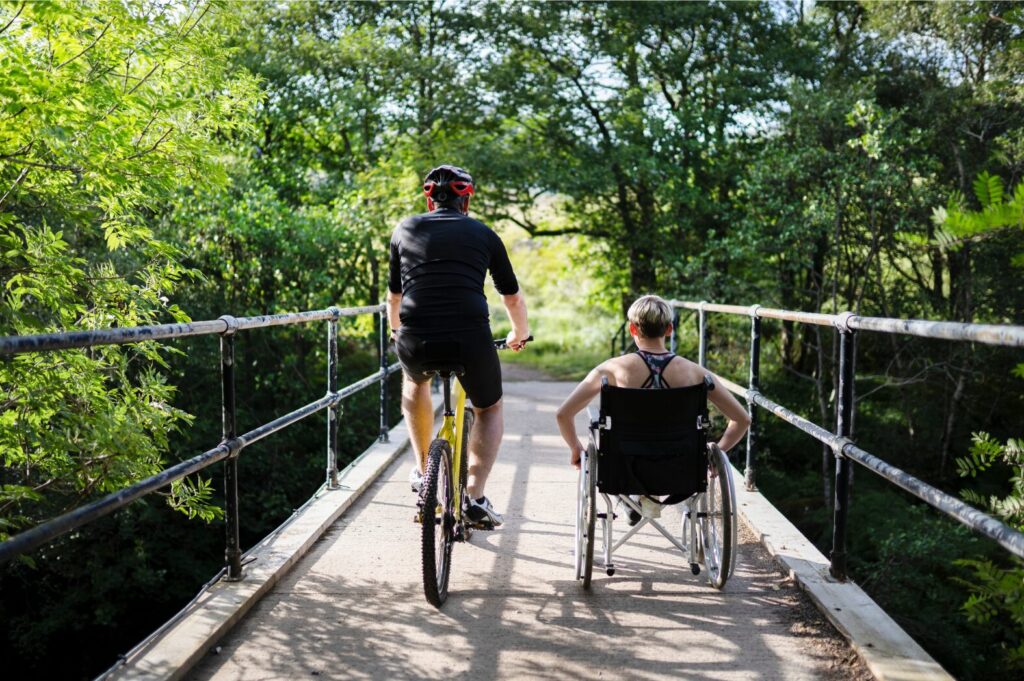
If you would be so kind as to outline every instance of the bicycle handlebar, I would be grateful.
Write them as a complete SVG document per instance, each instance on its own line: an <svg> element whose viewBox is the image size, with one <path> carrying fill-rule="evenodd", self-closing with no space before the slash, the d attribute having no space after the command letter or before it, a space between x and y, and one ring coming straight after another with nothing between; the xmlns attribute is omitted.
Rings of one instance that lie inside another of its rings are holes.
<svg viewBox="0 0 1024 681"><path fill-rule="evenodd" d="M496 349L501 350L509 348L506 337L499 339L494 339L494 344ZM534 336L530 335L523 341L523 345L529 342L534 340Z"/></svg>

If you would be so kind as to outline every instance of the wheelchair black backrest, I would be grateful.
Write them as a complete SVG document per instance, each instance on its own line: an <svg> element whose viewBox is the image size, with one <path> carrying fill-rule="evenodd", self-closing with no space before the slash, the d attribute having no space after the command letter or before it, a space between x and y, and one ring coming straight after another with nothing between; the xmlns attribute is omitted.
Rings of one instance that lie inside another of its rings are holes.
<svg viewBox="0 0 1024 681"><path fill-rule="evenodd" d="M706 490L708 460L706 451L708 423L707 397L709 382L681 388L657 389L640 389L613 387L604 381L600 396L600 430L597 473L597 488L605 494L635 494L680 496L684 498Z"/></svg>

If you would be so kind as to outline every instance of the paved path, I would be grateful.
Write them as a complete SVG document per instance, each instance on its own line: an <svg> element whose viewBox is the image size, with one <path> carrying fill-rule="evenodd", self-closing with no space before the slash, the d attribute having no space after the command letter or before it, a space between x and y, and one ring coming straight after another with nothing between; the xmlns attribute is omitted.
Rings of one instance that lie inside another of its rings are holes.
<svg viewBox="0 0 1024 681"><path fill-rule="evenodd" d="M869 678L848 648L747 533L733 577L723 592L713 591L702 577L692 576L682 555L648 527L616 554L617 573L611 578L596 570L592 592L584 592L574 579L571 563L575 477L554 422L554 410L572 386L566 383L525 381L506 383L506 433L502 453L488 486L488 494L505 515L507 524L496 532L476 532L468 545L456 545L449 600L439 612L424 601L420 575L419 526L412 522L414 500L406 480L412 457L404 455L358 500L312 550L193 671L191 678L248 680L322 678L353 679L555 679L578 678L641 679L832 679Z"/></svg>

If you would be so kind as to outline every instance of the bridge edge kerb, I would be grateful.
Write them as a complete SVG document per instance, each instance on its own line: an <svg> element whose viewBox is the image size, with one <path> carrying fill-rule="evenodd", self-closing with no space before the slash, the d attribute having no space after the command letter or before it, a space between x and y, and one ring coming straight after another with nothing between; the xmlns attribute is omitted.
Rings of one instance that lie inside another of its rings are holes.
<svg viewBox="0 0 1024 681"><path fill-rule="evenodd" d="M341 480L354 473L362 479L351 487L331 490L330 495L313 495L302 513L295 513L280 527L252 547L245 555L261 554L275 564L269 568L264 562L263 582L257 586L252 580L216 584L199 594L226 600L228 609L210 606L208 601L195 600L173 616L164 627L159 628L122 656L116 665L100 675L95 681L112 681L148 679L169 681L185 678L194 667L309 550L313 544L351 505L409 446L408 432L404 420L393 426L389 443L373 443L339 473ZM288 542L282 536L287 528L298 528L305 525L314 531L292 549L282 552L270 547L279 539ZM198 626L210 635L198 639L187 630L191 626ZM214 612L212 620L204 619L202 612ZM306 514L314 517L312 526L303 518ZM171 667L165 664L168 659L172 661ZM439 408L439 404L434 407L435 416ZM239 590L246 593L240 597Z"/></svg>

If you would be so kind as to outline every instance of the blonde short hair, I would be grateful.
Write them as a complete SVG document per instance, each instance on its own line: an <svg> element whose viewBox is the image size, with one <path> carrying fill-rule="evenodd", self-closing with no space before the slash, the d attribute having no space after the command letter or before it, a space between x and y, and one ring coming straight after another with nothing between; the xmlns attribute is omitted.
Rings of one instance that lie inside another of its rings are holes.
<svg viewBox="0 0 1024 681"><path fill-rule="evenodd" d="M663 338L667 333L673 317L672 308L664 299L655 295L643 295L631 304L627 314L628 320L635 325L640 335L646 338Z"/></svg>

